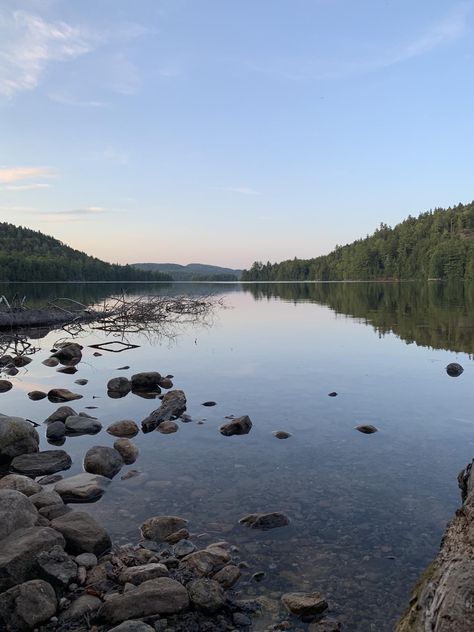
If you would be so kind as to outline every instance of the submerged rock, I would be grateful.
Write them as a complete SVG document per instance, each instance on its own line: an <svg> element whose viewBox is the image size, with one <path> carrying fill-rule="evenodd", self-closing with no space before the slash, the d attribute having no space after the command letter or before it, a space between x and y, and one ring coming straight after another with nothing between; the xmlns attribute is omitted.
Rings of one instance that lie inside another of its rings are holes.
<svg viewBox="0 0 474 632"><path fill-rule="evenodd" d="M113 436L122 437L133 437L139 433L139 429L136 423L132 420L123 420L112 423L107 429L107 432Z"/></svg>
<svg viewBox="0 0 474 632"><path fill-rule="evenodd" d="M217 581L226 589L230 588L236 584L241 577L241 573L240 569L236 566L232 564L228 564L214 575L213 579Z"/></svg>
<svg viewBox="0 0 474 632"><path fill-rule="evenodd" d="M160 423L157 429L160 433L165 434L171 434L176 432L179 430L179 426L173 421L165 421L161 423Z"/></svg>
<svg viewBox="0 0 474 632"><path fill-rule="evenodd" d="M270 513L260 513L250 514L240 519L239 523L254 529L268 530L271 529L286 526L290 523L289 518L284 513L278 512L272 512Z"/></svg>
<svg viewBox="0 0 474 632"><path fill-rule="evenodd" d="M119 452L113 448L102 446L94 446L87 451L84 458L84 467L85 471L93 474L97 474L111 479L119 472L123 465L123 460Z"/></svg>
<svg viewBox="0 0 474 632"><path fill-rule="evenodd" d="M372 434L378 432L378 430L375 426L368 424L364 424L362 425L357 425L355 429L364 434Z"/></svg>
<svg viewBox="0 0 474 632"><path fill-rule="evenodd" d="M202 403L203 406L208 407L212 407L217 405L215 401L206 401Z"/></svg>
<svg viewBox="0 0 474 632"><path fill-rule="evenodd" d="M102 496L110 482L106 477L89 473L83 473L61 480L55 485L54 490L60 495L64 502L76 503L89 502L94 502Z"/></svg>
<svg viewBox="0 0 474 632"><path fill-rule="evenodd" d="M225 436L240 435L248 434L252 427L252 423L250 418L246 415L233 419L226 423L220 426L219 430L221 434Z"/></svg>
<svg viewBox="0 0 474 632"><path fill-rule="evenodd" d="M330 397L335 397L339 394L336 392L332 392L327 395Z"/></svg>
<svg viewBox="0 0 474 632"><path fill-rule="evenodd" d="M286 439L292 436L291 433L285 432L287 431L277 431L273 433L274 436L279 439Z"/></svg>
<svg viewBox="0 0 474 632"><path fill-rule="evenodd" d="M293 614L303 619L315 617L325 611L328 607L327 601L317 592L303 593L305 592L295 592L282 595L281 600L286 609Z"/></svg>
<svg viewBox="0 0 474 632"><path fill-rule="evenodd" d="M308 632L340 632L342 629L341 623L335 619L330 618L326 618L320 621L311 623L308 629Z"/></svg>
<svg viewBox="0 0 474 632"><path fill-rule="evenodd" d="M12 469L21 474L34 477L50 474L69 469L72 465L72 461L69 455L63 450L49 450L30 454L25 454L14 458L11 463Z"/></svg>
<svg viewBox="0 0 474 632"><path fill-rule="evenodd" d="M177 531L186 528L188 521L179 517L173 516L155 516L147 519L141 526L141 531L144 538L150 540L161 542Z"/></svg>
<svg viewBox="0 0 474 632"><path fill-rule="evenodd" d="M138 456L139 452L138 448L133 442L126 438L117 439L114 443L114 449L119 453L122 458L124 463L128 465L133 464L136 460Z"/></svg>

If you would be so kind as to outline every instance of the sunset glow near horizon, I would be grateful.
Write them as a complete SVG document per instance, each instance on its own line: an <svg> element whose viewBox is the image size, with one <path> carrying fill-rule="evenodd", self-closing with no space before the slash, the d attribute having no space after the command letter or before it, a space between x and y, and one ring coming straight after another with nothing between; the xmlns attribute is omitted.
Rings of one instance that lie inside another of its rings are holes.
<svg viewBox="0 0 474 632"><path fill-rule="evenodd" d="M316 256L372 232L382 222L394 225L412 213L473 200L474 82L474 2L349 0L242 0L233 4L216 0L143 0L137 4L122 0L84 0L74 3L63 0L4 0L0 7L0 220L40 230L90 254L111 262L199 262L239 268L249 267L254 261Z"/></svg>

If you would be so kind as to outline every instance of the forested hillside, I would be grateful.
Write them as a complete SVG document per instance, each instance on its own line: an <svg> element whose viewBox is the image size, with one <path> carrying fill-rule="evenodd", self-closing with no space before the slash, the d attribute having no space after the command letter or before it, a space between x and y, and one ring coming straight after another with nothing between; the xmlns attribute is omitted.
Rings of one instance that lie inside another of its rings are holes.
<svg viewBox="0 0 474 632"><path fill-rule="evenodd" d="M156 272L139 270L129 265L110 264L67 246L55 238L45 235L40 232L6 223L0 223L0 281L145 281L154 281L169 280L169 276Z"/></svg>
<svg viewBox="0 0 474 632"><path fill-rule="evenodd" d="M172 263L135 263L134 266L140 269L147 270L156 270L167 274L175 281L199 281L230 282L239 280L242 272L242 270L228 268L204 264L194 263L183 265Z"/></svg>
<svg viewBox="0 0 474 632"><path fill-rule="evenodd" d="M447 209L438 209L420 214L418 218L409 216L406 220L392 228L382 223L373 235L344 246L337 246L330 254L310 259L293 259L274 264L255 262L250 269L242 274L242 281L325 280L426 279L430 278L474 280L474 202L466 205L461 204Z"/></svg>

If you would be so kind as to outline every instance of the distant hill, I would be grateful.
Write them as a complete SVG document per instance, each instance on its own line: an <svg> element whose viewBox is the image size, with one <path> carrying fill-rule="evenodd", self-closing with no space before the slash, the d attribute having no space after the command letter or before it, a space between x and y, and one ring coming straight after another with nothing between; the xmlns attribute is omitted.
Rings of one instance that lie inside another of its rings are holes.
<svg viewBox="0 0 474 632"><path fill-rule="evenodd" d="M40 232L6 223L0 223L0 282L35 281L169 281L170 277L159 272L139 270L132 266L107 263L101 260L69 247L53 237L45 235Z"/></svg>
<svg viewBox="0 0 474 632"><path fill-rule="evenodd" d="M429 279L449 279L474 280L474 202L444 209L440 208L420 214L417 218L410 216L393 228L383 224L371 235L344 246L338 246L327 255L309 259L296 259L275 263L255 262L250 269L243 272L242 281L340 280Z"/></svg>
<svg viewBox="0 0 474 632"><path fill-rule="evenodd" d="M194 263L183 265L172 263L135 263L134 266L142 270L151 271L157 271L168 274L175 281L236 281L240 279L243 270L239 270L204 264Z"/></svg>

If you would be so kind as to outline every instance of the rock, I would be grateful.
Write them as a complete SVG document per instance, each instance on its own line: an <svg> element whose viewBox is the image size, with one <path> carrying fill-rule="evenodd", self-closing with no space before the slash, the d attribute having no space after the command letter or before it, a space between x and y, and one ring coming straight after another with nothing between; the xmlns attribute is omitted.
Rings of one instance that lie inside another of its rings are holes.
<svg viewBox="0 0 474 632"><path fill-rule="evenodd" d="M340 632L342 629L341 623L335 619L326 618L320 621L309 624L308 632Z"/></svg>
<svg viewBox="0 0 474 632"><path fill-rule="evenodd" d="M304 619L313 618L325 611L328 607L327 601L317 592L306 593L300 592L296 592L292 593L287 593L282 595L281 600L286 609L293 614Z"/></svg>
<svg viewBox="0 0 474 632"><path fill-rule="evenodd" d="M371 434L377 432L378 430L375 426L368 424L364 424L362 425L357 425L355 429L364 434Z"/></svg>
<svg viewBox="0 0 474 632"><path fill-rule="evenodd" d="M63 450L49 450L32 454L25 454L14 458L11 463L11 468L18 473L33 477L50 474L68 469L72 466L72 461L69 455Z"/></svg>
<svg viewBox="0 0 474 632"><path fill-rule="evenodd" d="M456 363L451 363L447 365L446 370L447 374L452 377L456 377L461 375L462 374L464 370L462 366L460 364Z"/></svg>
<svg viewBox="0 0 474 632"><path fill-rule="evenodd" d="M156 516L147 519L141 526L141 531L144 538L158 542L162 542L169 536L179 530L185 528L188 523L188 520L173 516Z"/></svg>
<svg viewBox="0 0 474 632"><path fill-rule="evenodd" d="M239 520L239 523L254 529L268 530L271 529L286 526L290 523L289 518L284 514L280 512L272 512L270 513L259 513L247 515Z"/></svg>
<svg viewBox="0 0 474 632"><path fill-rule="evenodd" d="M82 358L82 351L83 347L77 343L71 342L67 342L61 344L59 349L54 353L53 353L51 357L58 359L60 363L71 366L78 364Z"/></svg>
<svg viewBox="0 0 474 632"><path fill-rule="evenodd" d="M39 441L39 436L36 430L30 423L23 419L18 417L14 417L0 416L0 461L9 461L18 455L34 453L38 451Z"/></svg>
<svg viewBox="0 0 474 632"><path fill-rule="evenodd" d="M7 537L0 541L0 593L15 585L26 581L35 576L37 565L36 556L43 551L48 551L57 545L64 547L65 542L63 536L54 529L47 527L29 527L15 530Z"/></svg>
<svg viewBox="0 0 474 632"><path fill-rule="evenodd" d="M117 393L125 395L129 393L132 387L130 380L124 377L116 377L108 381L107 385L107 389L108 393Z"/></svg>
<svg viewBox="0 0 474 632"><path fill-rule="evenodd" d="M121 476L121 480L127 480L131 478L133 478L139 475L141 473L137 470L133 469Z"/></svg>
<svg viewBox="0 0 474 632"><path fill-rule="evenodd" d="M102 424L96 419L85 417L81 415L67 417L65 424L66 433L72 435L97 434L102 428Z"/></svg>
<svg viewBox="0 0 474 632"><path fill-rule="evenodd" d="M239 612L235 612L233 615L233 622L237 627L242 628L248 627L249 629L252 624L252 620L248 616L244 614Z"/></svg>
<svg viewBox="0 0 474 632"><path fill-rule="evenodd" d="M213 579L219 582L224 588L224 589L228 589L235 585L238 581L240 579L241 573L240 569L236 566L232 564L228 564L213 576Z"/></svg>
<svg viewBox="0 0 474 632"><path fill-rule="evenodd" d="M79 379L75 380L75 384L77 384L83 386L88 384L88 380L83 378L81 379Z"/></svg>
<svg viewBox="0 0 474 632"><path fill-rule="evenodd" d="M64 503L61 498L55 491L45 491L43 490L29 497L29 499L34 505L38 510L44 507L54 505L60 505Z"/></svg>
<svg viewBox="0 0 474 632"><path fill-rule="evenodd" d="M132 437L138 434L139 429L137 425L134 421L130 420L122 420L113 423L107 428L107 432L112 435L118 437Z"/></svg>
<svg viewBox="0 0 474 632"><path fill-rule="evenodd" d="M336 392L332 392L327 395L330 397L335 397L339 394Z"/></svg>
<svg viewBox="0 0 474 632"><path fill-rule="evenodd" d="M171 434L177 432L179 428L178 424L175 423L177 422L169 421L165 421L161 423L160 424L157 429L160 433L165 434Z"/></svg>
<svg viewBox="0 0 474 632"><path fill-rule="evenodd" d="M63 622L73 621L83 619L87 617L91 617L95 612L97 612L102 605L102 601L98 598L92 595L84 594L77 599L73 601L70 607L61 614L60 620ZM75 631L78 628L74 628Z"/></svg>
<svg viewBox="0 0 474 632"><path fill-rule="evenodd" d="M189 538L189 534L190 535L188 530L183 528L173 533L166 537L165 541L170 544L175 544L185 539Z"/></svg>
<svg viewBox="0 0 474 632"><path fill-rule="evenodd" d="M61 406L48 417L44 422L48 424L52 422L59 421L65 423L66 419L71 416L77 416L77 414L71 407L67 406Z"/></svg>
<svg viewBox="0 0 474 632"><path fill-rule="evenodd" d="M64 536L66 543L66 549L72 554L77 555L84 553L92 553L98 556L110 550L111 546L111 540L106 530L100 525L96 521L92 516L84 512L78 512L74 511L54 519L50 525Z"/></svg>
<svg viewBox="0 0 474 632"><path fill-rule="evenodd" d="M30 478L19 474L9 474L0 479L0 489L12 489L22 493L26 496L31 496L41 491L42 491L42 486Z"/></svg>
<svg viewBox="0 0 474 632"><path fill-rule="evenodd" d="M265 577L265 575L266 575L264 571L258 571L251 576L251 580L252 580L258 583L262 581Z"/></svg>
<svg viewBox="0 0 474 632"><path fill-rule="evenodd" d="M98 475L87 473L83 473L61 480L55 485L54 490L60 495L64 502L74 502L78 503L85 502L93 502L99 499L105 491L106 487L110 482L108 478Z"/></svg>
<svg viewBox="0 0 474 632"><path fill-rule="evenodd" d="M252 423L250 419L247 415L245 415L234 419L220 426L219 430L221 434L225 436L240 435L248 434L252 427Z"/></svg>
<svg viewBox="0 0 474 632"><path fill-rule="evenodd" d="M96 357L100 357L104 354L100 354L102 353L96 351L96 352L93 353L93 356Z"/></svg>
<svg viewBox="0 0 474 632"><path fill-rule="evenodd" d="M158 563L152 563L144 565L131 567L124 570L119 577L119 581L124 584L126 583L130 583L137 586L149 580L161 577L168 577L169 573L167 568L164 564Z"/></svg>
<svg viewBox="0 0 474 632"><path fill-rule="evenodd" d="M173 550L174 555L178 558L184 557L192 553L196 550L196 546L192 542L187 539L182 539L174 545Z"/></svg>
<svg viewBox="0 0 474 632"><path fill-rule="evenodd" d="M75 562L80 566L87 568L85 569L90 569L98 565L98 560L96 556L92 553L83 553L75 557Z"/></svg>
<svg viewBox="0 0 474 632"><path fill-rule="evenodd" d="M0 380L0 393L3 393L8 391L11 390L13 386L11 382L7 380L1 379Z"/></svg>
<svg viewBox="0 0 474 632"><path fill-rule="evenodd" d="M12 588L0 595L0 626L4 631L19 632L34 630L37 626L46 622L55 615L57 607L57 600L54 590L47 582L38 579L28 581Z"/></svg>
<svg viewBox="0 0 474 632"><path fill-rule="evenodd" d="M26 366L32 362L32 358L29 357L24 355L20 355L13 358L13 364L17 367L22 367Z"/></svg>
<svg viewBox="0 0 474 632"><path fill-rule="evenodd" d="M78 369L74 366L64 366L57 369L57 372L70 375L77 373Z"/></svg>
<svg viewBox="0 0 474 632"><path fill-rule="evenodd" d="M28 393L28 395L29 399L33 401L38 401L43 399L47 397L47 393L41 391L35 390Z"/></svg>
<svg viewBox="0 0 474 632"><path fill-rule="evenodd" d="M206 407L212 407L217 405L216 402L212 401L207 401L202 403L202 405Z"/></svg>
<svg viewBox="0 0 474 632"><path fill-rule="evenodd" d="M177 614L189 607L189 598L186 589L178 581L165 577L145 581L134 590L123 594L112 597L105 602L99 613L100 619L110 624L116 624L130 619L158 615Z"/></svg>
<svg viewBox="0 0 474 632"><path fill-rule="evenodd" d="M45 518L50 521L71 511L72 510L61 501L60 503L49 505L44 506L39 509L39 514Z"/></svg>
<svg viewBox="0 0 474 632"><path fill-rule="evenodd" d="M115 370L126 370L130 369L130 366L129 365L125 365L120 367L119 367Z"/></svg>
<svg viewBox="0 0 474 632"><path fill-rule="evenodd" d="M186 566L193 572L200 576L209 576L214 575L226 565L227 565L231 558L228 552L223 549L217 547L213 547L203 550L197 551L183 558L182 562Z"/></svg>
<svg viewBox="0 0 474 632"><path fill-rule="evenodd" d="M173 383L170 378L166 377L162 377L159 382L158 385L162 388L166 389L170 389L173 387Z"/></svg>
<svg viewBox="0 0 474 632"><path fill-rule="evenodd" d="M50 475L39 478L37 482L43 486L53 484L63 479L63 475L56 473L51 475Z"/></svg>
<svg viewBox="0 0 474 632"><path fill-rule="evenodd" d="M160 373L156 372L144 372L133 375L131 378L131 386L133 390L152 390L159 386L159 382L162 380Z"/></svg>
<svg viewBox="0 0 474 632"><path fill-rule="evenodd" d="M18 491L11 489L0 489L0 540L4 539L12 533L20 529L32 526L37 523L38 515L37 510L29 498Z"/></svg>
<svg viewBox="0 0 474 632"><path fill-rule="evenodd" d="M102 446L94 446L87 451L84 458L84 467L85 471L93 474L97 474L111 479L119 472L123 465L123 460L119 452L113 448Z"/></svg>
<svg viewBox="0 0 474 632"><path fill-rule="evenodd" d="M126 621L110 630L109 632L155 632L155 628L154 628L147 624L142 621L136 620L130 620Z"/></svg>
<svg viewBox="0 0 474 632"><path fill-rule="evenodd" d="M191 581L187 584L187 588L190 600L196 607L204 611L204 612L212 614L223 608L225 604L225 595L222 587L220 583L211 579L199 579Z"/></svg>
<svg viewBox="0 0 474 632"><path fill-rule="evenodd" d="M72 582L76 581L77 573L77 565L67 554L61 546L54 546L51 550L40 552L37 556L37 563L39 568L40 576L54 586L64 589Z"/></svg>
<svg viewBox="0 0 474 632"><path fill-rule="evenodd" d="M76 400L82 398L83 396L79 394L74 393L66 389L56 388L58 389L51 389L48 393L48 398L52 403L66 402Z"/></svg>
<svg viewBox="0 0 474 632"><path fill-rule="evenodd" d="M276 438L281 439L286 439L292 436L291 433L290 433L283 431L277 431L273 433Z"/></svg>
<svg viewBox="0 0 474 632"><path fill-rule="evenodd" d="M44 365L50 367L55 367L59 365L59 360L56 358L51 357L46 359L41 363Z"/></svg>
<svg viewBox="0 0 474 632"><path fill-rule="evenodd" d="M66 429L65 424L61 421L55 421L47 425L46 436L48 440L55 441L59 441L65 437Z"/></svg>
<svg viewBox="0 0 474 632"><path fill-rule="evenodd" d="M125 464L131 464L135 462L138 456L139 451L136 445L127 438L123 438L115 440L113 448L119 453Z"/></svg>
<svg viewBox="0 0 474 632"><path fill-rule="evenodd" d="M163 422L173 420L179 418L186 409L186 398L184 392L180 390L173 390L163 395L160 408L154 411L146 418L141 422L143 432L149 432L155 429Z"/></svg>

